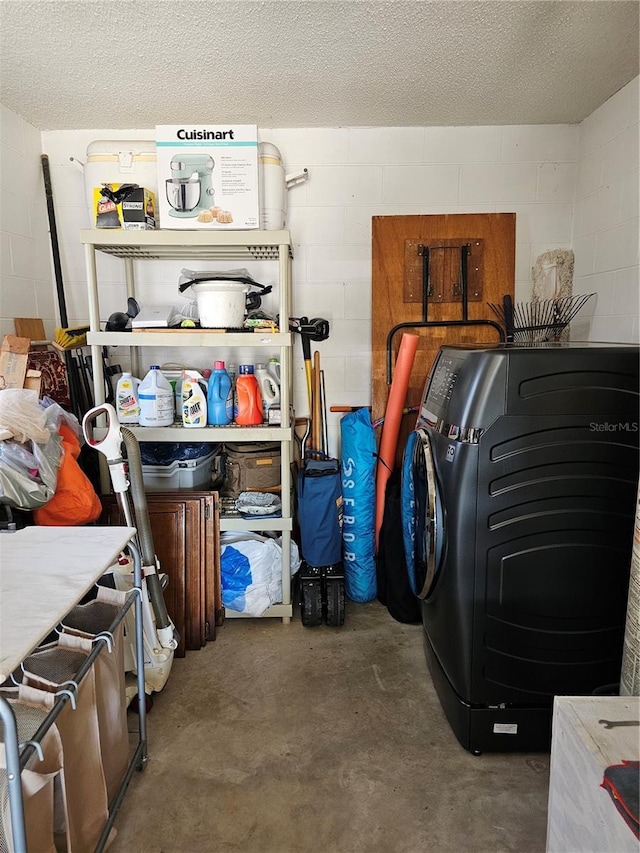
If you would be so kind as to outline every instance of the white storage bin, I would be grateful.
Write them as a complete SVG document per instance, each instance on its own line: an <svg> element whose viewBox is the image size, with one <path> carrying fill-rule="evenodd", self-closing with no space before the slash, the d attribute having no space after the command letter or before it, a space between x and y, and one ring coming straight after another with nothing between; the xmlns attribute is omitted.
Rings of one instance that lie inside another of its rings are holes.
<svg viewBox="0 0 640 853"><path fill-rule="evenodd" d="M195 459L177 460L167 465L158 465L142 464L144 486L146 491L160 491L181 489L188 490L208 490L211 485L211 473L215 450L205 456Z"/></svg>

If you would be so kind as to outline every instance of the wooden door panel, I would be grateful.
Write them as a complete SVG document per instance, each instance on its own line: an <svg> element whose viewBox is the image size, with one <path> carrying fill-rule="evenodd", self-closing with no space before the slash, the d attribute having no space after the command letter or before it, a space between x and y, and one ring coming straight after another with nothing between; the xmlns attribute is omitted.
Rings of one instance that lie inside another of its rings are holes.
<svg viewBox="0 0 640 853"><path fill-rule="evenodd" d="M224 609L222 605L220 573L219 510L218 493L209 491L198 491L191 494L201 500L200 513L203 534L202 538L203 568L200 574L200 590L202 606L202 617L203 641L215 639L215 628L222 625L224 621Z"/></svg>
<svg viewBox="0 0 640 853"><path fill-rule="evenodd" d="M202 645L201 639L202 609L202 604L200 592L200 579L204 559L202 543L203 533L200 516L200 500L184 501L185 519L185 644L187 649L199 649Z"/></svg>
<svg viewBox="0 0 640 853"><path fill-rule="evenodd" d="M160 562L160 570L168 575L168 586L163 590L168 614L175 626L180 638L175 657L183 657L186 649L185 638L186 611L185 588L185 533L186 515L184 503L165 499L158 502L154 497L147 495L148 509L154 548ZM103 512L102 521L112 525L124 523L120 516L118 506L113 496L102 496Z"/></svg>
<svg viewBox="0 0 640 853"><path fill-rule="evenodd" d="M160 570L167 574L169 582L164 594L168 613L181 637L176 656L183 656L187 647L185 626L187 614L186 591L185 552L186 548L185 531L187 514L185 506L171 501L164 501L159 503L150 502L148 506L154 545L160 564Z"/></svg>
<svg viewBox="0 0 640 853"><path fill-rule="evenodd" d="M155 550L160 562L161 571L167 574L169 582L164 594L168 612L180 636L176 657L183 657L186 650L198 650L209 640L215 639L215 627L223 623L220 586L218 494L213 492L171 492L147 493L147 505ZM114 496L102 497L104 509L102 522L112 524L123 523L119 517L119 510Z"/></svg>
<svg viewBox="0 0 640 853"><path fill-rule="evenodd" d="M372 415L374 419L384 416L389 390L387 382L387 337L393 327L401 323L420 323L424 317L421 293L417 292L416 276L420 276L421 260L415 258L415 247L423 243L435 247L454 247L470 242L468 319L497 320L487 302L501 303L504 294L514 295L515 271L515 213L494 214L454 214L407 216L374 216L372 222L372 357ZM405 330L419 335L420 339L407 395L407 406L419 405L428 374L439 347L445 344L489 343L499 339L499 333L490 326L412 328ZM433 291L427 305L427 320L457 320L462 318L462 302L457 287L456 252L433 248ZM392 365L395 361L402 335L400 330L392 340ZM444 290L437 289L437 282L444 281Z"/></svg>

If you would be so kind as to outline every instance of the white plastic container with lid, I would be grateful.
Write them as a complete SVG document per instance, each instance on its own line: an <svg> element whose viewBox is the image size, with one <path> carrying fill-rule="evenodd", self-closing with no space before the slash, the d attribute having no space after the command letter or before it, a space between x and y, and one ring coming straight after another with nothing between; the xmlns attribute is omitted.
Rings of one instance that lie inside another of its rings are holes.
<svg viewBox="0 0 640 853"><path fill-rule="evenodd" d="M93 206L93 190L105 183L135 183L152 191L158 198L157 183L156 145L154 140L98 140L88 144L86 160L84 167L85 197L91 221L94 225Z"/></svg>
<svg viewBox="0 0 640 853"><path fill-rule="evenodd" d="M191 287L196 296L200 325L204 328L242 328L245 319L246 295L249 289L248 285L235 281L216 280L193 283Z"/></svg>
<svg viewBox="0 0 640 853"><path fill-rule="evenodd" d="M161 372L159 366L153 365L138 387L138 396L140 408L140 417L139 422L141 426L160 427L173 425L174 421L175 406L174 401L174 392L169 382Z"/></svg>
<svg viewBox="0 0 640 853"><path fill-rule="evenodd" d="M258 147L258 161L260 204L260 229L265 230L280 230L285 227L286 217L286 195L287 191L286 176L280 152L275 145L265 142L261 142Z"/></svg>

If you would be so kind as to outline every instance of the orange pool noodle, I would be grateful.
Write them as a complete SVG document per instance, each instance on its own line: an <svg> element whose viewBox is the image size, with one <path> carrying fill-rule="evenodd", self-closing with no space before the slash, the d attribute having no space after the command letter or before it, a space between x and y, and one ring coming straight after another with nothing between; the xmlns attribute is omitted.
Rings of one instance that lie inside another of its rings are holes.
<svg viewBox="0 0 640 853"><path fill-rule="evenodd" d="M376 475L376 500L375 543L377 552L379 535L384 512L386 484L393 469L402 415L419 338L416 334L404 333L401 340L387 404L379 448L379 457Z"/></svg>

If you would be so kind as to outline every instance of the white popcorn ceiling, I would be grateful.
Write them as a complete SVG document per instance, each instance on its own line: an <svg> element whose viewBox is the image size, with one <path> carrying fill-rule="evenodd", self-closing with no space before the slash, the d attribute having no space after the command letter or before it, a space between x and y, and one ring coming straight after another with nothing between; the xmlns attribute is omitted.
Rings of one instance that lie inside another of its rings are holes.
<svg viewBox="0 0 640 853"><path fill-rule="evenodd" d="M0 101L39 129L149 128L162 123L254 123L264 127L365 126L433 126L571 123L579 122L638 74L638 0L566 0L470 2L455 0L316 2L234 0L0 0Z"/></svg>

